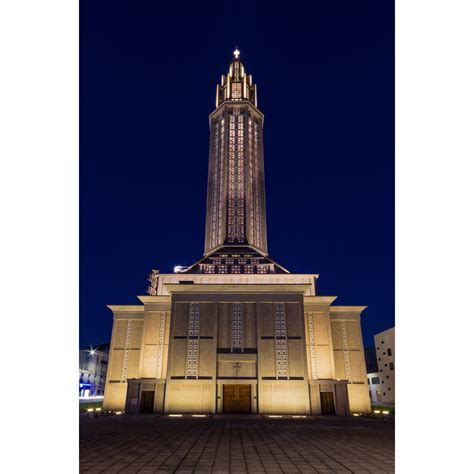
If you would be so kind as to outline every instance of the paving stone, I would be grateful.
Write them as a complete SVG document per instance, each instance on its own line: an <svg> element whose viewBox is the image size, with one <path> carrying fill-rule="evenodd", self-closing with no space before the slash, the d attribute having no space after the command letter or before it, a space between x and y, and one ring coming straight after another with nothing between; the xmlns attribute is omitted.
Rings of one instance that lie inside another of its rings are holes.
<svg viewBox="0 0 474 474"><path fill-rule="evenodd" d="M210 417L204 420L159 418L155 416L138 415L131 417L104 417L92 418L80 417L80 473L102 472L107 474L120 473L199 473L212 473L311 472L381 472L394 473L394 420L371 420L362 418L324 417L307 418L304 422L290 419L272 420L260 417L249 418L241 417L224 418Z"/></svg>

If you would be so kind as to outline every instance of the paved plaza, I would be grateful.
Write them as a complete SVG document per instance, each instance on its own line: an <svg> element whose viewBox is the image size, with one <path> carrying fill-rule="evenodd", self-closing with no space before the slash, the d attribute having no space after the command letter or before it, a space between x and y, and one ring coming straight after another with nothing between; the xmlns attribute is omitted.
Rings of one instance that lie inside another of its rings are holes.
<svg viewBox="0 0 474 474"><path fill-rule="evenodd" d="M166 416L150 415L115 415L90 418L86 415L80 415L80 473L208 473L323 472L364 472L385 473L394 472L394 419L385 420L360 417L308 417L304 419L251 417L170 418Z"/></svg>

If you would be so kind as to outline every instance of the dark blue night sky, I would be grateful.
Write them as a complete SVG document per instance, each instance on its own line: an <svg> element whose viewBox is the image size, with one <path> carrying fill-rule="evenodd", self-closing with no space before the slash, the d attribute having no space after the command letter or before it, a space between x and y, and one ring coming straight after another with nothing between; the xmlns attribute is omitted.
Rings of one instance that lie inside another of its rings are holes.
<svg viewBox="0 0 474 474"><path fill-rule="evenodd" d="M112 316L106 304L139 304L136 295L145 293L148 273L153 267L167 274L176 265L193 264L203 254L209 135L208 114L213 110L216 84L229 67L236 44L240 48L243 64L258 86L258 103L265 116L264 136L269 255L293 273L319 273L318 294L339 296L335 304L368 306L361 319L366 346L373 347L373 334L394 326L394 6L391 0L279 2L213 2L107 1L81 0L80 17L80 345L87 346L110 340Z"/></svg>

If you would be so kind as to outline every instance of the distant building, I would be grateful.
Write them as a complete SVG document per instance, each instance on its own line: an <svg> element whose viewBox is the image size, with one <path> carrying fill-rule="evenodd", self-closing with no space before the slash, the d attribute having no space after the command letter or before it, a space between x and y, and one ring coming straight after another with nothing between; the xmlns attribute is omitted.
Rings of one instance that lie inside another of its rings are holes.
<svg viewBox="0 0 474 474"><path fill-rule="evenodd" d="M103 396L104 394L105 384L108 363L110 343L106 343L90 349L84 349L79 351L79 396L85 397L92 396Z"/></svg>
<svg viewBox="0 0 474 474"><path fill-rule="evenodd" d="M377 357L375 348L366 348L364 349L367 372L367 373L378 372Z"/></svg>
<svg viewBox="0 0 474 474"><path fill-rule="evenodd" d="M374 341L375 341L378 371L367 374L368 380L370 397L373 402L388 403L395 403L395 327L374 335Z"/></svg>

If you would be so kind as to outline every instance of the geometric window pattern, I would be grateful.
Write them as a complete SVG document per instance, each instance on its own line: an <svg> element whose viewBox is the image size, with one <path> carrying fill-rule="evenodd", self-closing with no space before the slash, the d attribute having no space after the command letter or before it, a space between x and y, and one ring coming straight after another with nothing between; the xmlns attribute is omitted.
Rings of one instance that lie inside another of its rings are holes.
<svg viewBox="0 0 474 474"><path fill-rule="evenodd" d="M224 173L223 169L224 165L224 141L225 133L224 119L222 119L218 122L216 122L214 132L214 148L213 152L214 156L214 162L213 185L211 189L212 194L210 199L212 199L210 212L211 224L210 234L211 244L211 248L218 246L222 238L222 220L220 217L222 214L224 178Z"/></svg>
<svg viewBox="0 0 474 474"><path fill-rule="evenodd" d="M232 335L231 352L238 351L243 352L243 311L241 303L232 303Z"/></svg>
<svg viewBox="0 0 474 474"><path fill-rule="evenodd" d="M345 371L345 375L346 379L350 382L351 378L351 371L350 356L348 343L347 334L346 321L341 320L341 332L342 344L344 363Z"/></svg>
<svg viewBox="0 0 474 474"><path fill-rule="evenodd" d="M122 383L127 381L128 362L129 358L130 347L131 337L131 321L127 320L126 332L126 336L124 352L123 366L121 380Z"/></svg>
<svg viewBox="0 0 474 474"><path fill-rule="evenodd" d="M187 349L186 377L190 376L194 377L198 377L199 361L199 344L200 322L200 303L190 303L189 307L188 322Z"/></svg>
<svg viewBox="0 0 474 474"><path fill-rule="evenodd" d="M286 318L285 303L275 303L275 341L276 363L276 374L277 378L288 378L288 350L287 335Z"/></svg>
<svg viewBox="0 0 474 474"><path fill-rule="evenodd" d="M309 322L309 329L310 349L311 361L312 375L312 379L315 380L317 379L317 364L315 344L315 337L314 324L313 313L309 313L308 324Z"/></svg>
<svg viewBox="0 0 474 474"><path fill-rule="evenodd" d="M158 352L157 359L157 363L156 378L160 380L162 373L163 358L164 344L164 339L165 329L166 315L165 311L160 313L159 329Z"/></svg>

